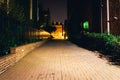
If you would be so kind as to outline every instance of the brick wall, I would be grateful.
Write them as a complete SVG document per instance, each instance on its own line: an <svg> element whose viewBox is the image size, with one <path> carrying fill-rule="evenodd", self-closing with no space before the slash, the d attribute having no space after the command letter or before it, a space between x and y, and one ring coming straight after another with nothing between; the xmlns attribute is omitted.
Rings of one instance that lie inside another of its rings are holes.
<svg viewBox="0 0 120 80"><path fill-rule="evenodd" d="M11 54L5 56L0 58L0 74L4 72L6 70L11 66L13 65L26 55L33 50L38 47L45 43L47 41L40 41L42 42L38 42L25 45L14 48L11 48Z"/></svg>

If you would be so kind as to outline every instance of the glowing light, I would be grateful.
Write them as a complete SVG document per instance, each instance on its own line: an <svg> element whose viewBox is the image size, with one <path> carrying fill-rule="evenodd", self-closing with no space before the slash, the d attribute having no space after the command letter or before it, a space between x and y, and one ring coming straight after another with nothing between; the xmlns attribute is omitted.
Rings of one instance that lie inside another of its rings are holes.
<svg viewBox="0 0 120 80"><path fill-rule="evenodd" d="M89 29L89 22L87 21L86 20L83 24L83 28L86 30Z"/></svg>
<svg viewBox="0 0 120 80"><path fill-rule="evenodd" d="M114 15L114 19L117 20L119 18L115 16Z"/></svg>
<svg viewBox="0 0 120 80"><path fill-rule="evenodd" d="M66 36L66 39L68 39L68 36Z"/></svg>
<svg viewBox="0 0 120 80"><path fill-rule="evenodd" d="M24 49L21 50L24 51Z"/></svg>
<svg viewBox="0 0 120 80"><path fill-rule="evenodd" d="M50 38L50 33L49 33L46 31L41 29L39 33L40 37L40 38L47 39L49 36Z"/></svg>
<svg viewBox="0 0 120 80"><path fill-rule="evenodd" d="M62 30L62 25L58 25L60 24L56 25L55 25L57 29L56 30L56 31L52 33L52 35L54 38L55 39L59 39L64 40L65 36L64 38L65 32L66 31Z"/></svg>
<svg viewBox="0 0 120 80"><path fill-rule="evenodd" d="M58 24L59 26L61 22L58 22Z"/></svg>
<svg viewBox="0 0 120 80"><path fill-rule="evenodd" d="M44 26L45 25L41 25L40 28L43 28Z"/></svg>
<svg viewBox="0 0 120 80"><path fill-rule="evenodd" d="M47 17L49 15L46 14L43 16Z"/></svg>

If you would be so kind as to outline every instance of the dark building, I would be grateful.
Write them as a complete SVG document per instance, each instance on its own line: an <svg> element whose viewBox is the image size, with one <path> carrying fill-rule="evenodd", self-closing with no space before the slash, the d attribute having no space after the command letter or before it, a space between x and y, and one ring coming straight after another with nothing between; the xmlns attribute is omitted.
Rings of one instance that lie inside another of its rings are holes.
<svg viewBox="0 0 120 80"><path fill-rule="evenodd" d="M46 26L49 25L51 25L52 24L51 19L50 11L49 8L45 10L44 11L44 18Z"/></svg>
<svg viewBox="0 0 120 80"><path fill-rule="evenodd" d="M14 0L15 2L16 3L20 5L24 10L25 16L28 22L30 19L30 0ZM11 3L10 2L10 4L11 4Z"/></svg>
<svg viewBox="0 0 120 80"><path fill-rule="evenodd" d="M38 8L38 25L40 26L44 24L45 23L44 16L44 9L42 4L43 3L39 1Z"/></svg>
<svg viewBox="0 0 120 80"><path fill-rule="evenodd" d="M35 28L38 28L37 21L38 23L38 16L39 18L38 13L38 0L32 0L32 18L33 24Z"/></svg>
<svg viewBox="0 0 120 80"><path fill-rule="evenodd" d="M68 29L71 34L75 34L80 33L83 29L83 23L86 21L90 22L89 23L89 31L96 32L100 32L100 24L99 26L100 22L100 15L99 17L100 13L100 6L99 8L100 4L99 1L95 0L68 0Z"/></svg>
<svg viewBox="0 0 120 80"><path fill-rule="evenodd" d="M80 32L84 30L83 25L84 22L87 21L89 22L89 27L88 31L91 32L96 32L98 33L103 32L107 32L108 28L107 27L107 0L68 0L68 6L67 4L68 9L67 14L68 12L67 28L69 35L79 34ZM120 34L120 0L109 0L109 4L110 12L109 10L110 16L110 33L115 34Z"/></svg>

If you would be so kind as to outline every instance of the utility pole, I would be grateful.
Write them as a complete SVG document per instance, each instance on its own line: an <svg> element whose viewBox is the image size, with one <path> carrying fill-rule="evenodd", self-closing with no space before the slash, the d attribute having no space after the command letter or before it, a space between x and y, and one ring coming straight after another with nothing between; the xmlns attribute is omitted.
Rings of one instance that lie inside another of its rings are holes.
<svg viewBox="0 0 120 80"><path fill-rule="evenodd" d="M37 23L39 20L39 1L37 0Z"/></svg>
<svg viewBox="0 0 120 80"><path fill-rule="evenodd" d="M100 3L101 7L101 33L103 33L103 4L102 0L101 1Z"/></svg>
<svg viewBox="0 0 120 80"><path fill-rule="evenodd" d="M32 2L34 1L30 0L30 20L32 20L32 6L33 8Z"/></svg>
<svg viewBox="0 0 120 80"><path fill-rule="evenodd" d="M109 0L107 0L107 32L109 36L110 32L110 17L109 10L110 12L109 7Z"/></svg>

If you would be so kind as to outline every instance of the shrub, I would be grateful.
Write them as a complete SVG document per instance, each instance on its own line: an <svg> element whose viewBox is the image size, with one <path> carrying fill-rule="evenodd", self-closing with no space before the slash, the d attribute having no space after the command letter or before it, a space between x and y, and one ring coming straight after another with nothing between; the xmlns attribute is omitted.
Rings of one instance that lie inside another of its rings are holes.
<svg viewBox="0 0 120 80"><path fill-rule="evenodd" d="M72 38L72 42L76 43L78 45L86 48L92 50L96 50L102 52L102 54L106 55L110 57L111 61L119 61L120 64L120 36L116 36L109 34L111 35L106 34L94 33L89 33L84 35L79 34L81 35L74 35L77 37L72 37L71 40Z"/></svg>
<svg viewBox="0 0 120 80"><path fill-rule="evenodd" d="M26 36L26 32L29 32L29 28L27 24L26 16L25 15L24 8L20 5L14 2L12 2L12 7L10 7L9 12L9 14L7 14L7 11L5 5L3 4L1 5L0 3L0 56L3 56L9 53L10 53L10 47L16 47L16 46L32 42L35 42L39 40L38 38L37 40L36 36L34 39L28 38L28 36ZM17 0L12 0L15 1ZM34 29L31 31L32 32ZM27 28L26 26L27 25Z"/></svg>

